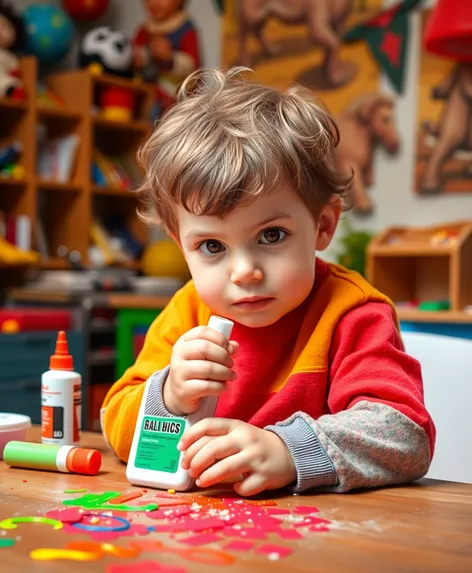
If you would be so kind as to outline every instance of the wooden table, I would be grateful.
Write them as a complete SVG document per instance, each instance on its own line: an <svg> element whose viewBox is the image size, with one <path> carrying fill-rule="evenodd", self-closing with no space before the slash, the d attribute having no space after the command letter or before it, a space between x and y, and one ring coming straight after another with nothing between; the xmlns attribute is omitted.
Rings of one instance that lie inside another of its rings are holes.
<svg viewBox="0 0 472 573"><path fill-rule="evenodd" d="M15 546L0 549L0 571L68 571L105 571L110 564L132 564L152 560L171 565L185 567L188 572L225 571L231 573L268 572L289 573L301 571L332 573L356 572L389 573L410 573L428 572L455 573L472 571L472 485L425 480L407 486L350 494L326 494L276 497L279 507L292 507L298 505L310 505L318 507L321 516L334 522L329 532L308 534L298 541L282 542L274 538L267 542L290 545L296 549L293 554L278 561L272 561L251 551L234 553L237 562L227 566L213 566L194 563L169 553L144 553L133 559L120 559L109 555L93 562L61 561L33 561L29 555L31 550L44 547L64 548L69 541L90 541L89 536L55 531L45 524L19 524L17 529L8 531L8 538L18 538ZM83 433L81 446L98 448L103 454L102 473L95 477L8 468L4 462L0 462L0 521L13 516L44 515L51 509L60 508L62 500L69 497L63 490L71 488L87 488L88 492L120 491L125 492L135 490L125 478L125 467L107 449L100 434ZM177 544L165 533L154 533L139 539L159 539L169 546ZM32 428L28 440L39 440L39 428ZM125 546L131 538L127 537L110 542ZM151 501L156 492L151 490L144 496ZM208 547L219 548L217 543Z"/></svg>

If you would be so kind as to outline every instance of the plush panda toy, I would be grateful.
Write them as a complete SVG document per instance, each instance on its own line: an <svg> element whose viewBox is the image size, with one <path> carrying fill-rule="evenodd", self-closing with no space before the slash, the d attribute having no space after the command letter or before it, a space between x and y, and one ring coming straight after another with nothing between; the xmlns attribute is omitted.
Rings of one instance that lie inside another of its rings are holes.
<svg viewBox="0 0 472 573"><path fill-rule="evenodd" d="M131 43L127 36L121 32L106 26L102 26L90 30L84 37L80 45L79 60L80 67L85 68L89 68L98 73L102 72L127 78L132 77L133 73L132 62L132 48Z"/></svg>

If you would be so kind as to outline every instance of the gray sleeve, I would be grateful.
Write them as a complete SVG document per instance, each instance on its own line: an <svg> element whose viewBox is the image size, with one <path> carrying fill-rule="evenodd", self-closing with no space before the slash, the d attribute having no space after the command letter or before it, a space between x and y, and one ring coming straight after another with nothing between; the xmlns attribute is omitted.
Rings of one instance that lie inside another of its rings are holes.
<svg viewBox="0 0 472 573"><path fill-rule="evenodd" d="M170 369L169 365L165 368L156 372L149 378L148 382L150 385L145 406L145 415L160 417L185 418L185 416L178 416L170 413L166 408L163 398L163 387L169 374Z"/></svg>
<svg viewBox="0 0 472 573"><path fill-rule="evenodd" d="M285 421L264 428L276 433L285 443L292 456L297 472L297 481L292 488L294 492L301 492L315 487L324 491L344 492L357 488L364 488L406 483L423 477L428 472L431 456L428 438L424 430L406 416L388 405L366 401L361 401L348 410L314 419L302 412L297 412Z"/></svg>

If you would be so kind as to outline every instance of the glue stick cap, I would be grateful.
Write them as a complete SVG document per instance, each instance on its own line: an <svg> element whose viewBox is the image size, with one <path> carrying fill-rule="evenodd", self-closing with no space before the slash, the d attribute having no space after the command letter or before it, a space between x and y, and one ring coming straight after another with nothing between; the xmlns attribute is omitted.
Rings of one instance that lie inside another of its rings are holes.
<svg viewBox="0 0 472 573"><path fill-rule="evenodd" d="M209 320L208 326L216 330L222 334L227 340L231 335L232 330L234 323L228 319L218 316L212 315Z"/></svg>
<svg viewBox="0 0 472 573"><path fill-rule="evenodd" d="M68 345L66 335L64 331L59 331L56 342L55 353L50 358L50 370L73 370L73 359L68 350Z"/></svg>
<svg viewBox="0 0 472 573"><path fill-rule="evenodd" d="M101 467L101 460L102 462L101 454L98 450L82 448L72 448L67 455L66 462L66 466L69 472L88 475L96 475Z"/></svg>

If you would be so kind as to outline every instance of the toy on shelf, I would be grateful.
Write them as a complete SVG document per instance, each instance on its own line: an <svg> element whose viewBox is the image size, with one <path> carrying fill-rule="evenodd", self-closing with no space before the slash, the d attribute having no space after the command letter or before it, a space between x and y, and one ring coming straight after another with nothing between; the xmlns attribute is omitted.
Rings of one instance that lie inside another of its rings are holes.
<svg viewBox="0 0 472 573"><path fill-rule="evenodd" d="M155 84L156 88L156 108L153 115L157 117L174 102L178 85L191 73L201 66L198 36L196 29L184 8L185 1L181 0L143 0L149 19L138 27L133 41L134 65L136 71L145 79Z"/></svg>
<svg viewBox="0 0 472 573"><path fill-rule="evenodd" d="M110 4L110 0L61 0L64 8L73 20L83 22L88 22L96 20L102 17L107 11Z"/></svg>
<svg viewBox="0 0 472 573"><path fill-rule="evenodd" d="M20 63L18 58L15 53L23 48L25 40L25 30L21 16L12 8L1 0L0 1L0 97L9 97L16 100L23 100L25 97L25 92L20 75Z"/></svg>
<svg viewBox="0 0 472 573"><path fill-rule="evenodd" d="M132 49L130 41L125 34L106 26L102 26L90 30L83 38L80 48L79 63L80 67L89 69L93 74L98 75L104 73L124 78L131 78L133 74L132 65ZM136 101L135 91L125 86L119 85L102 85L98 94L98 104L102 117L113 120L124 121L130 121L133 117Z"/></svg>
<svg viewBox="0 0 472 573"><path fill-rule="evenodd" d="M26 52L33 55L43 64L54 64L61 60L69 51L72 45L75 35L75 29L73 23L68 14L58 7L51 4L31 4L23 13L23 20L25 24L26 36Z"/></svg>
<svg viewBox="0 0 472 573"><path fill-rule="evenodd" d="M367 249L367 278L376 287L392 299L402 311L444 312L453 311L464 311L472 302L472 275L470 268L472 257L472 220L420 228L390 227L372 239Z"/></svg>
<svg viewBox="0 0 472 573"><path fill-rule="evenodd" d="M12 142L11 144L0 147L0 170L4 170L9 166L15 163L19 158L23 149L23 145L21 141L17 140Z"/></svg>
<svg viewBox="0 0 472 573"><path fill-rule="evenodd" d="M145 275L151 277L173 277L185 280L189 279L189 270L183 254L175 242L170 239L163 239L152 243L145 248L142 259L142 270Z"/></svg>

